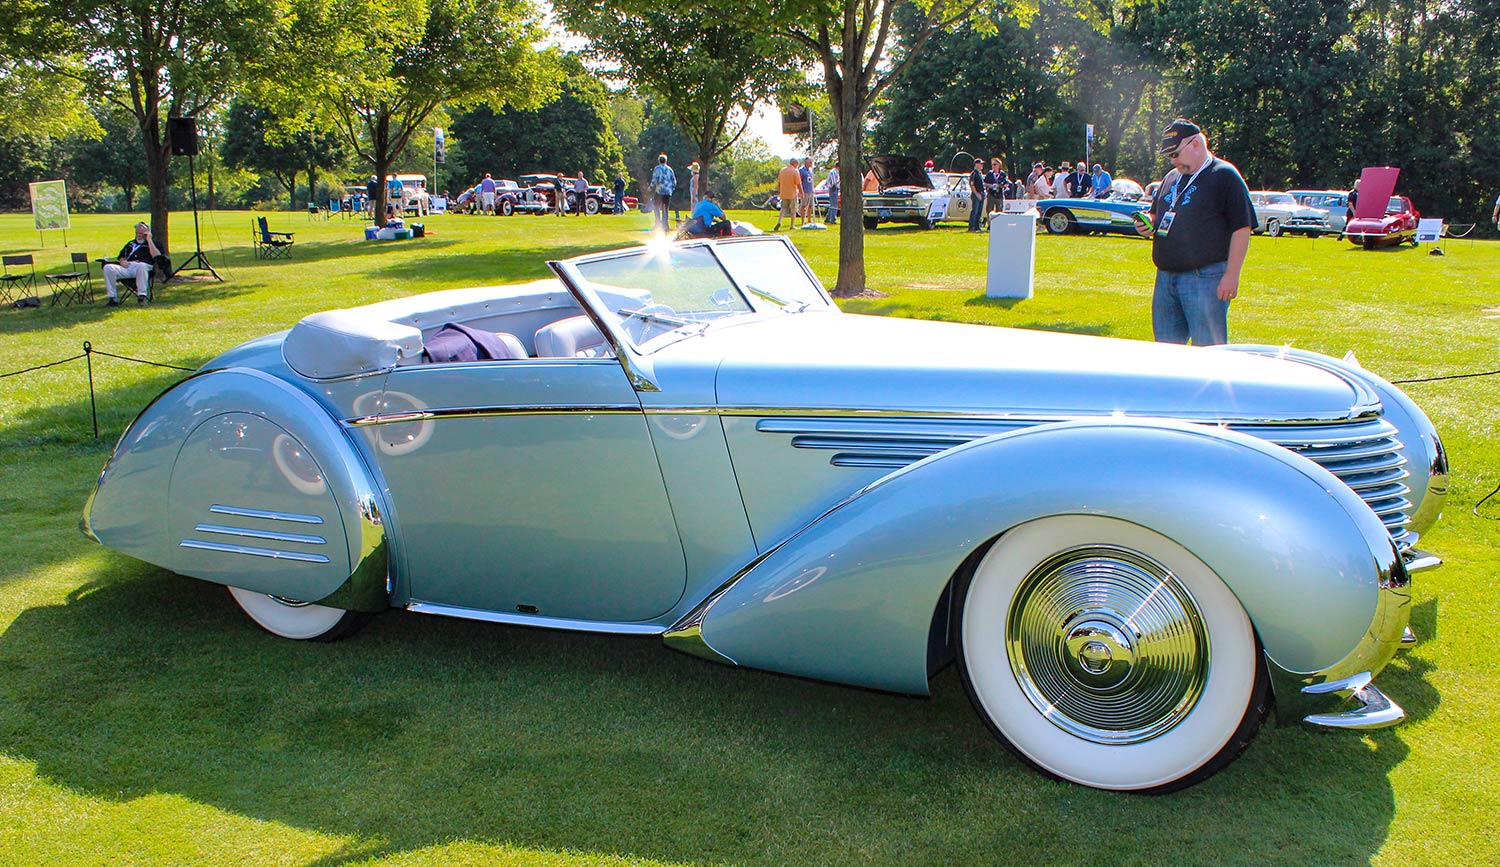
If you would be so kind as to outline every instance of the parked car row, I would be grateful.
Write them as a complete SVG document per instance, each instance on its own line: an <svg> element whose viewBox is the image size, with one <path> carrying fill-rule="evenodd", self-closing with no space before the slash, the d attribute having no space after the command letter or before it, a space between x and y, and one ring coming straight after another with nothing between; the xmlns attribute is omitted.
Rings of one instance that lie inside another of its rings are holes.
<svg viewBox="0 0 1500 867"><path fill-rule="evenodd" d="M578 207L572 179L562 178L554 174L538 173L521 175L517 180L496 179L495 213L502 216L510 216L516 213L546 214L556 210L556 190L560 185L565 193L564 205L566 213L576 213ZM585 199L585 212L590 215L614 210L613 190L596 184L590 184ZM626 210L638 207L638 197L624 196ZM469 204L463 196L459 197L460 206ZM472 189L463 195L478 195Z"/></svg>

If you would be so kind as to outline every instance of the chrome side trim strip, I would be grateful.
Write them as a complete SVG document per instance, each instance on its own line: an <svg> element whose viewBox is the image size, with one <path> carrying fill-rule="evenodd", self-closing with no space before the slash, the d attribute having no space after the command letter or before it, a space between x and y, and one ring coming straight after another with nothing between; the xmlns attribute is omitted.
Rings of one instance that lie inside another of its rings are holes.
<svg viewBox="0 0 1500 867"><path fill-rule="evenodd" d="M185 539L180 542L180 547L254 556L273 559L315 563L327 563L331 560L325 555L282 551L271 549L247 546L233 545L189 539Z"/></svg>
<svg viewBox="0 0 1500 867"><path fill-rule="evenodd" d="M613 404L592 406L554 406L538 405L457 407L372 415L343 420L343 424L354 427L389 424L396 424L438 419L465 418L479 418L503 416L580 414L640 414L641 406L630 404Z"/></svg>
<svg viewBox="0 0 1500 867"><path fill-rule="evenodd" d="M257 518L308 524L321 524L325 522L322 516L251 509L216 504L209 507L209 511L213 513L244 517Z"/></svg>
<svg viewBox="0 0 1500 867"><path fill-rule="evenodd" d="M417 601L411 601L406 606L407 610L417 613L430 614L511 625L528 626L561 630L608 634L652 636L660 635L666 630L658 625L588 621L482 610Z"/></svg>
<svg viewBox="0 0 1500 867"><path fill-rule="evenodd" d="M1084 412L1041 414L991 409L892 409L840 407L714 406L653 406L645 409L648 414L681 415L707 413L727 416L772 417L823 417L831 419L865 418L870 419L911 419L1001 421L1023 425L1096 418L1116 417L1114 412ZM1224 419L1218 414L1183 412L1172 412L1169 417L1175 420L1204 424L1222 424L1236 430L1249 426L1281 427L1315 425L1347 425L1355 421L1379 419L1379 408L1370 408L1351 413L1338 413L1293 419ZM1121 418L1162 418L1161 413L1139 415L1123 414ZM1259 435L1263 440L1271 437Z"/></svg>
<svg viewBox="0 0 1500 867"><path fill-rule="evenodd" d="M321 545L327 544L327 540L322 536L275 532L212 524L199 523L194 527L195 531L200 532L302 544Z"/></svg>

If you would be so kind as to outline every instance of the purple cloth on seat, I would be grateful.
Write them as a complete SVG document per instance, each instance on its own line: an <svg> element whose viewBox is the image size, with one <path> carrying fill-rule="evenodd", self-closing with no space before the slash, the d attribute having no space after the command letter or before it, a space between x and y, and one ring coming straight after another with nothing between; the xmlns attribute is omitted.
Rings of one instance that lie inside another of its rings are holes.
<svg viewBox="0 0 1500 867"><path fill-rule="evenodd" d="M430 362L442 363L486 360L502 360L526 356L524 350L513 335L490 332L472 328L458 323L446 323L429 339L425 341L424 352Z"/></svg>

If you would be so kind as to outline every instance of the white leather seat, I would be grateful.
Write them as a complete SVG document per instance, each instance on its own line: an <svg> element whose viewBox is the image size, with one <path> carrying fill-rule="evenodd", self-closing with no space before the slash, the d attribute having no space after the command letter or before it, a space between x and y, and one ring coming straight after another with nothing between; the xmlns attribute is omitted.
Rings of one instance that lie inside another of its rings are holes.
<svg viewBox="0 0 1500 867"><path fill-rule="evenodd" d="M614 351L603 335L587 316L580 315L563 319L546 325L535 333L534 342L537 357L613 357Z"/></svg>

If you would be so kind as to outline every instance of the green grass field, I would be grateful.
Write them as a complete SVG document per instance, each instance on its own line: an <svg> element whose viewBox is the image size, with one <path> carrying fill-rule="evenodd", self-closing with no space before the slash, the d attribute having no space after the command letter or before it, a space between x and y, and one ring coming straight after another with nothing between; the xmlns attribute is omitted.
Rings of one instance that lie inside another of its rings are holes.
<svg viewBox="0 0 1500 867"><path fill-rule="evenodd" d="M1363 736L1269 727L1234 765L1197 788L1160 798L1105 794L1043 779L995 743L969 705L953 669L939 674L930 700L893 696L712 665L645 639L560 634L388 612L351 640L329 645L281 641L258 631L221 589L124 558L86 540L75 528L82 504L119 431L181 371L95 358L100 437L92 437L86 366L79 360L0 382L0 865L857 865L1464 865L1496 862L1500 783L1491 627L1500 617L1490 583L1500 564L1500 502L1470 511L1500 480L1500 376L1408 385L1442 431L1456 473L1444 519L1422 542L1448 565L1417 577L1413 625L1424 641L1398 658L1378 681L1410 714L1404 726ZM0 374L78 354L84 341L106 352L191 367L248 338L289 326L309 312L442 288L543 278L546 260L644 240L649 217L430 217L425 240L366 244L356 223L271 213L271 228L297 232L291 260L264 263L251 257L249 213L204 213L203 248L228 281L173 282L155 304L0 310ZM1414 248L1368 253L1334 239L1255 238L1229 327L1235 341L1292 345L1357 359L1388 379L1500 369L1500 243L1448 241L1444 258ZM1017 302L984 298L984 242L954 225L931 232L885 227L866 235L872 285L886 295L847 301L846 310L1149 339L1150 246L1128 238L1038 237L1036 298ZM67 249L54 231L40 248L29 215L0 215L3 253L36 253L40 270L59 270L69 251L111 256L129 236L134 216L77 216ZM793 233L826 285L836 272L836 231ZM178 260L191 250L191 216L173 215ZM769 228L774 213L735 214Z"/></svg>

